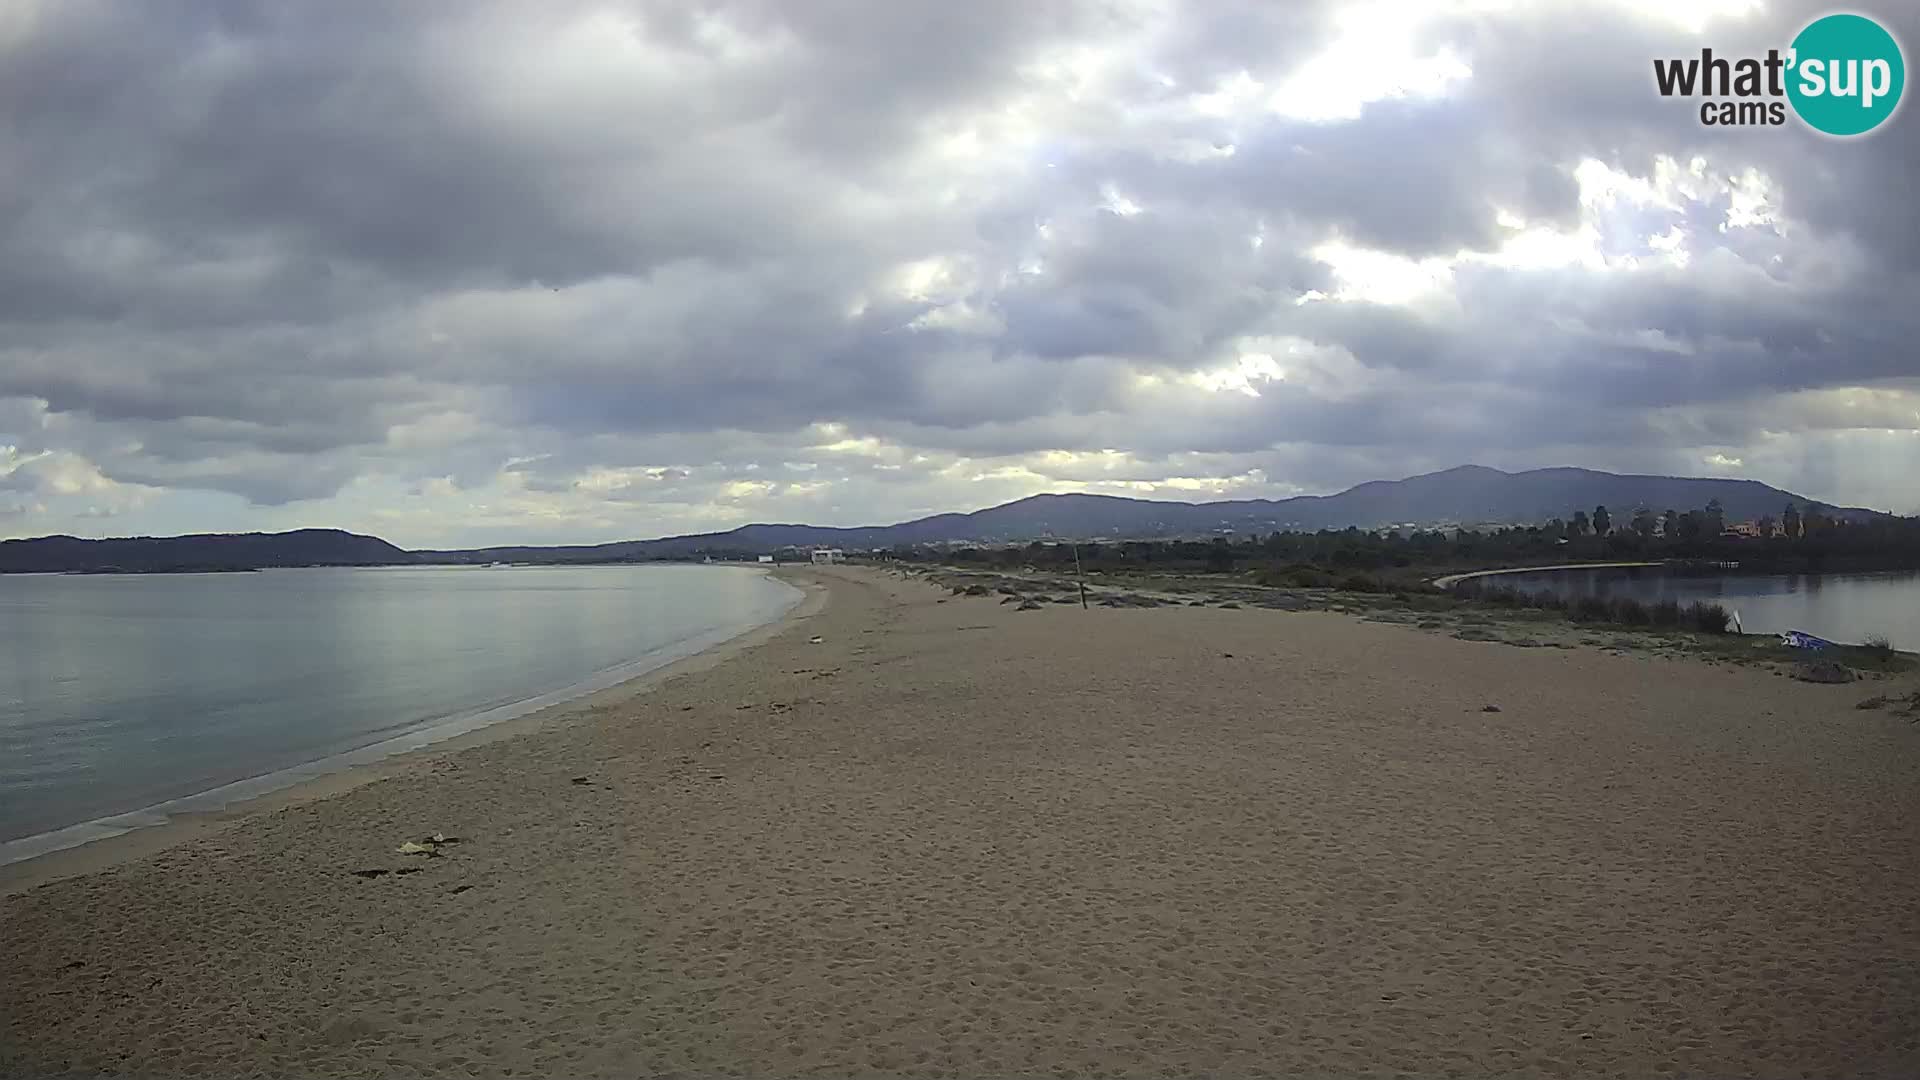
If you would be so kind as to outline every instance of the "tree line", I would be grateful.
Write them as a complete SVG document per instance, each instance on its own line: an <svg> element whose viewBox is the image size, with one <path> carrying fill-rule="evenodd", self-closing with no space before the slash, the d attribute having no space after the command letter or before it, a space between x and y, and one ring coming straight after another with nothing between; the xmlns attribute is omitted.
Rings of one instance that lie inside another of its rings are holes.
<svg viewBox="0 0 1920 1080"><path fill-rule="evenodd" d="M1833 517L1814 507L1784 506L1779 516L1754 522L1762 536L1732 535L1717 501L1684 512L1636 507L1618 514L1604 505L1541 524L1484 529L1364 530L1358 528L1180 540L1146 540L1075 544L1047 539L1022 545L964 547L950 550L904 547L893 549L893 558L1006 568L1073 569L1076 553L1082 568L1104 572L1136 570L1207 572L1263 571L1276 577L1275 584L1332 585L1358 573L1397 583L1446 571L1589 561L1690 560L1706 563L1738 562L1743 570L1766 572L1920 569L1920 518L1887 517L1855 522Z"/></svg>

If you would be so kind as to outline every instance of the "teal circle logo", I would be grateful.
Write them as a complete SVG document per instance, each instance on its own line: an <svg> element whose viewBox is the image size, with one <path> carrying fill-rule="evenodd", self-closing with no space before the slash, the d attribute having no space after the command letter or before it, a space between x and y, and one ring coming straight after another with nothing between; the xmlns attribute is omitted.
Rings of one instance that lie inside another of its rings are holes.
<svg viewBox="0 0 1920 1080"><path fill-rule="evenodd" d="M1831 14L1815 20L1800 31L1791 44L1787 93L1795 112L1813 129L1829 135L1847 137L1869 132L1891 117L1899 105L1904 87L1905 65L1901 47L1891 34L1874 20L1855 14Z"/></svg>

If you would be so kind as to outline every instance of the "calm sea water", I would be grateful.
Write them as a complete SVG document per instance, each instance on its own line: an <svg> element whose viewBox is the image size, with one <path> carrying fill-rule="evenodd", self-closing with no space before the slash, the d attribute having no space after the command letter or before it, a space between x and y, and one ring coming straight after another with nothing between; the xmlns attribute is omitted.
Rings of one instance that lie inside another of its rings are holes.
<svg viewBox="0 0 1920 1080"><path fill-rule="evenodd" d="M1658 568L1551 571L1546 573L1502 575L1486 581L1537 592L1555 592L1565 596L1599 595L1632 597L1645 601L1674 600L1685 605L1696 600L1717 602L1738 613L1747 633L1777 633L1791 628L1843 643L1860 643L1873 636L1885 636L1896 648L1920 652L1920 573L1902 572L1865 574L1710 576L1675 575Z"/></svg>
<svg viewBox="0 0 1920 1080"><path fill-rule="evenodd" d="M0 576L0 863L154 821L171 811L207 808L434 741L643 673L780 616L801 594L753 569L712 566L299 569L216 575Z"/></svg>

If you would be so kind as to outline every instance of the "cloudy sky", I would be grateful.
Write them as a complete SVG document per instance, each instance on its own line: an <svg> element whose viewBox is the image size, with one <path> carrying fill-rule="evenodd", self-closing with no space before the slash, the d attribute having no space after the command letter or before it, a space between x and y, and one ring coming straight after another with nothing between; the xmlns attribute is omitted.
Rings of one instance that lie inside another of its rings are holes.
<svg viewBox="0 0 1920 1080"><path fill-rule="evenodd" d="M752 519L867 524L1071 489L1181 499L1310 494L1467 462L1754 477L1825 500L1920 512L1920 119L1910 106L1868 138L1831 141L1800 127L1716 129L1652 89L1652 58L1781 48L1821 6L1729 0L1295 2L1130 0L754 0L623 4L10 0L0 1L0 537L347 526L412 546L595 541L729 527ZM1920 23L1907 0L1870 9L1914 50Z"/></svg>

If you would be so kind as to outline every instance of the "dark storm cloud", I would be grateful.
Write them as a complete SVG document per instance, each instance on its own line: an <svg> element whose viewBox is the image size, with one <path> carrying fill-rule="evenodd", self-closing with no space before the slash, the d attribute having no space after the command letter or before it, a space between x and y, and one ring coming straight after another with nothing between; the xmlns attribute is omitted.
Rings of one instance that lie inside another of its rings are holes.
<svg viewBox="0 0 1920 1080"><path fill-rule="evenodd" d="M1911 308L1891 309L1888 293L1792 286L1769 278L1761 269L1734 259L1706 257L1683 269L1666 269L1627 276L1585 272L1477 273L1462 280L1461 301L1479 311L1508 313L1509 331L1548 333L1572 347L1557 355L1533 343L1533 363L1501 372L1504 377L1564 392L1571 399L1592 404L1649 407L1772 390L1794 390L1833 385L1862 385L1912 375L1916 369L1910 343L1920 331L1920 317ZM1574 320L1595 338L1618 340L1659 332L1663 347L1608 346L1566 335L1563 325L1543 327L1537 313L1551 312L1557 320ZM1497 343L1501 327L1481 324L1469 340Z"/></svg>
<svg viewBox="0 0 1920 1080"><path fill-rule="evenodd" d="M1813 9L1801 4L1691 33L1586 5L1427 20L1419 45L1454 52L1473 72L1440 95L1370 101L1351 120L1195 110L1190 97L1250 80L1268 93L1345 30L1332 4L726 3L91 3L32 4L0 33L0 400L37 408L0 425L0 446L80 455L114 483L225 491L265 505L328 496L369 475L480 488L505 473L535 495L577 495L594 469L667 468L621 495L670 490L689 504L778 463L812 464L851 493L913 486L940 509L955 461L1067 451L1054 476L1100 475L1076 455L1120 451L1133 483L1209 467L1311 488L1479 457L1505 464L1630 444L1650 460L1706 436L1729 443L1809 414L1770 395L1890 384L1913 373L1920 214L1896 184L1920 168L1920 130L1910 108L1883 134L1839 144L1784 130L1717 131L1651 90L1652 57L1781 45ZM1344 281L1313 253L1331 240L1404 258L1450 261L1440 301L1404 304L1332 297ZM1645 258L1640 267L1486 266L1457 256L1497 251L1512 235L1503 212L1538 228L1597 227L1605 251ZM1708 163L1676 206L1583 207L1576 167L1591 158L1643 180L1700 154ZM1726 176L1759 173L1781 221L1729 228ZM1280 381L1220 382L1242 353L1296 348ZM873 456L819 450L827 426L888 444ZM1675 227L1690 261L1669 267L1648 240ZM1676 409L1711 411L1712 423L1672 419ZM1910 44L1920 16L1891 19Z"/></svg>
<svg viewBox="0 0 1920 1080"><path fill-rule="evenodd" d="M20 103L15 134L34 149L26 187L50 193L45 215L69 227L131 225L183 261L219 256L226 245L267 237L285 254L369 264L414 285L453 282L570 282L608 273L637 273L684 258L731 262L824 242L819 219L794 207L895 154L944 109L1004 91L1025 54L1077 25L1051 5L639 4L604 10L580 3L471 5L459 21L408 4L77 5L43 11L46 28L9 68L8 99ZM515 53L516 33L552 48L578 48L583 71L553 71L571 58ZM764 43L768 54L731 57L719 42L730 36ZM90 180L85 193L64 197L58 178ZM568 18L593 18L585 32L566 29ZM810 168L833 174L815 185Z"/></svg>
<svg viewBox="0 0 1920 1080"><path fill-rule="evenodd" d="M1528 209L1541 218L1565 219L1572 210L1574 189L1549 163L1533 158L1526 149L1489 136L1478 119L1464 110L1422 103L1388 102L1369 107L1361 123L1330 125L1272 123L1235 156L1221 180L1249 204L1274 214L1335 226L1363 246L1420 255L1489 248L1497 244L1496 204Z"/></svg>
<svg viewBox="0 0 1920 1080"><path fill-rule="evenodd" d="M1155 204L1154 212L1125 215L1102 209L1050 219L1050 236L1037 253L1044 263L1044 273L1024 275L998 291L995 301L1007 324L1001 349L1053 358L1098 355L1185 362L1207 355L1226 338L1241 333L1296 296L1327 283L1326 269L1282 243L1253 245L1259 218L1169 202Z"/></svg>

